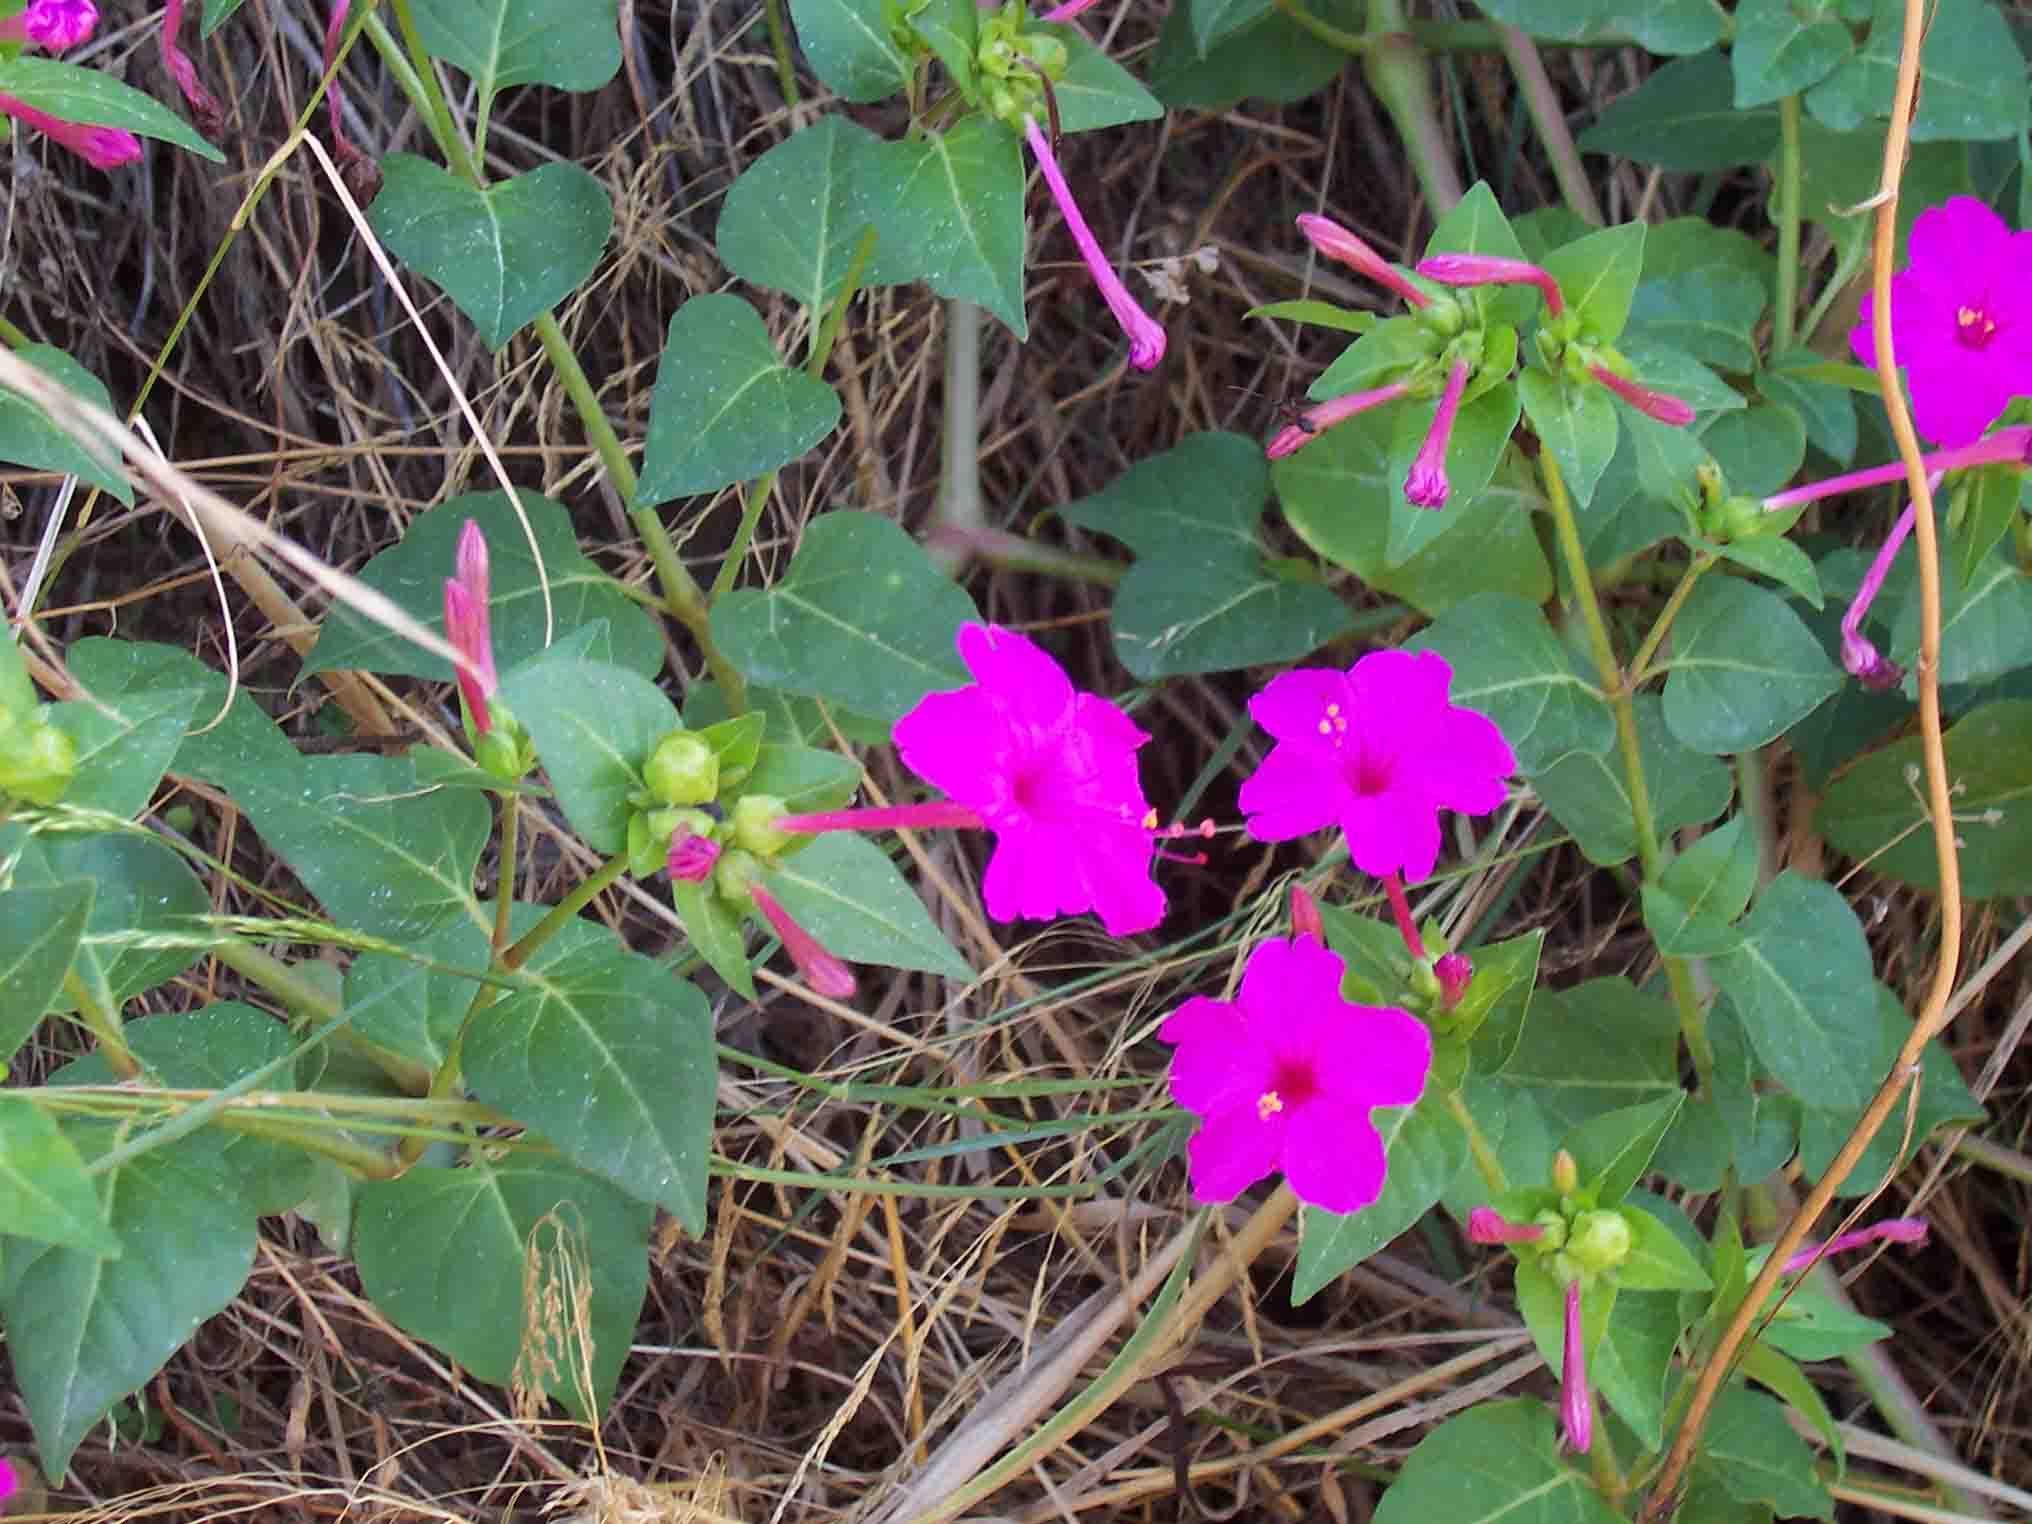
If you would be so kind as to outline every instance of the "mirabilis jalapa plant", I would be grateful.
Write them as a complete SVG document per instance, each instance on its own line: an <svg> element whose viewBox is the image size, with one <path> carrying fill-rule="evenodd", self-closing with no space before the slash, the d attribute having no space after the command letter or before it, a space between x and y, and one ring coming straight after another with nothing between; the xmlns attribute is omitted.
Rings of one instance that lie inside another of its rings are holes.
<svg viewBox="0 0 2032 1524"><path fill-rule="evenodd" d="M777 477L842 416L824 371L857 289L919 281L1024 335L1025 165L1038 170L1137 372L1164 365L1165 333L1129 291L1078 205L1064 140L1163 113L1159 101L1056 11L856 0L790 8L819 77L850 102L905 101L892 141L827 113L757 159L727 194L716 241L731 274L793 302L810 351L794 369L744 297L716 290L675 310L637 469L554 313L597 265L614 219L603 185L565 161L502 179L493 85L447 95L443 70L496 81L490 33L434 5L395 30L350 5L329 18L327 70L370 40L444 163L389 153L373 231L498 349L528 329L574 407L655 579L624 590L578 550L567 509L523 488L452 496L360 572L411 624L329 613L309 664L377 741L389 717L340 681L349 669L455 684L441 749L305 757L248 697L178 649L86 640L65 656L80 697L45 703L11 639L0 655L0 967L8 968L10 1057L48 1012L88 1034L93 1050L0 1108L0 1149L38 1159L40 1196L9 1219L0 1318L41 1456L60 1475L85 1435L245 1281L262 1214L313 1212L386 1317L491 1382L515 1380L526 1245L563 1215L594 1274L585 1377L535 1380L587 1419L613 1394L644 1290L653 1213L705 1232L714 1149L722 1064L801 1103L828 1085L715 1045L715 1005L753 999L777 945L816 999L858 999L871 966L918 970L992 999L897 867L888 832L986 831L983 908L999 924L1091 915L1114 937L1165 932L1172 844L1221 832L1168 818L1144 788L1145 710L1080 688L1040 635L993 623L890 521L848 509L816 515L770 586L737 587ZM1166 1075L1186 1189L1260 1247L1303 1210L1293 1293L1305 1298L1440 1207L1468 1242L1507 1250L1522 1314L1559 1391L1457 1413L1424 1438L1377 1509L1385 1524L1434 1519L1434 1486L1473 1476L1484 1516L1553 1496L1588 1520L1629 1514L1661 1476L1700 1369L1736 1368L1691 1485L1734 1520L1831 1508L1820 1464L1782 1422L1782 1397L1841 1455L1840 1432L1801 1366L1876 1337L1810 1286L1765 1302L1740 1231L1763 1178L1784 1166L1861 1191L1899 1156L1834 1162L1910 1025L1876 982L1860 923L1834 888L1767 864L1754 819L1718 819L1779 737L1814 764L1844 762L1805 722L1902 677L1923 622L1890 568L1790 538L1804 504L1902 475L1872 467L1793 487L1808 441L1839 465L1856 455L1855 368L1797 360L1798 290L1705 223L1585 229L1542 214L1512 223L1482 185L1441 208L1425 251L1402 269L1319 212L1299 232L1408 310L1337 318L1360 335L1317 381L1309 411L1267 443L1196 435L1065 514L1136 553L1113 606L1115 654L1146 685L1201 672L1251 671L1237 828L1302 866L1285 936L1244 905L1211 965L1231 987L1187 996L1122 1038ZM2007 589L2028 428L2008 412L2032 386L2014 271L2028 237L1965 197L1919 215L1888 319L1950 520L1967 614ZM1652 947L1634 976L1539 988L1539 929L1495 943L1480 889L1529 844L1516 822L1536 810L1585 859L1624 874ZM284 941L343 956L337 988L275 957L269 937L210 915L208 842L147 823L165 776L216 789L297 881ZM1859 857L1906 830L1895 745L1828 782L1816 828ZM528 81L594 89L620 67L612 28L533 2ZM1271 493L1300 540L1394 606L1402 648L1363 650L1321 566L1262 555L1256 527ZM517 902L523 832L536 809L567 826L595 865L550 905ZM2026 662L1975 640L1951 650L1962 727L2023 740L2024 714L1986 691ZM719 573L701 587L663 520L740 483L745 511ZM663 879L674 930L654 957L581 913L603 889ZM249 998L122 1019L204 953L232 972ZM893 749L915 798L857 805L870 781L832 728ZM1931 1052L1912 1137L1981 1112ZM157 37L162 63L195 113L210 102L170 4ZM497 231L518 196L557 234L538 257ZM1912 1218L1840 1231L1826 1252L1924 1236ZM46 0L4 44L62 47ZM1875 597L1893 601L1891 660L1862 631ZM1856 592L1842 626L1812 627L1826 586ZM824 1189L908 1175L879 1154ZM703 671L665 678L673 631ZM2001 852L1984 892L2026 892ZM417 1229L454 1218L479 1224L470 1243Z"/></svg>

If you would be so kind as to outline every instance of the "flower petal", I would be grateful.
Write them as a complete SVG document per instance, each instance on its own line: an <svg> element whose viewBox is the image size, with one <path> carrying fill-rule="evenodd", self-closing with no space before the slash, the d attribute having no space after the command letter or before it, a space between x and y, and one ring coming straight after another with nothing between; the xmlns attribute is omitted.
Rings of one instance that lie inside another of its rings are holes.
<svg viewBox="0 0 2032 1524"><path fill-rule="evenodd" d="M1327 1211L1344 1214L1354 1212L1372 1204L1382 1191L1387 1171L1386 1153L1376 1128L1362 1110L1319 1099L1295 1109L1285 1133L1280 1161L1294 1193L1303 1201Z"/></svg>
<svg viewBox="0 0 2032 1524"><path fill-rule="evenodd" d="M1377 879L1400 870L1407 882L1416 882L1432 875L1441 842L1435 809L1415 795L1394 792L1352 799L1342 808L1341 821L1353 861L1364 872Z"/></svg>
<svg viewBox="0 0 2032 1524"><path fill-rule="evenodd" d="M983 688L988 690L1016 723L1044 727L1057 723L1073 700L1074 688L1058 663L1026 636L1002 627L968 623L960 628L956 644L962 660Z"/></svg>
<svg viewBox="0 0 2032 1524"><path fill-rule="evenodd" d="M1324 669L1300 669L1278 676L1248 702L1250 714L1271 735L1281 741L1318 740L1320 723L1336 705L1344 715L1353 715L1359 698L1346 673Z"/></svg>
<svg viewBox="0 0 2032 1524"><path fill-rule="evenodd" d="M1183 1108L1203 1116L1239 1108L1251 1108L1270 1087L1272 1064L1266 1049L1249 1033L1241 1014L1233 1005L1197 996L1168 1018L1158 1033L1162 1039L1178 1044L1169 1075L1170 1096Z"/></svg>
<svg viewBox="0 0 2032 1524"><path fill-rule="evenodd" d="M1338 758L1326 748L1301 742L1279 742L1238 791L1238 806L1247 817L1247 832L1258 841L1288 840L1336 825L1354 798L1340 771Z"/></svg>
<svg viewBox="0 0 2032 1524"><path fill-rule="evenodd" d="M1364 1108L1413 1105L1422 1097L1432 1064L1432 1036L1426 1025L1400 1008L1349 1004L1343 1006L1345 1015L1318 1045L1315 1059L1322 1090L1342 1102Z"/></svg>
<svg viewBox="0 0 2032 1524"><path fill-rule="evenodd" d="M1228 1202L1276 1169L1283 1147L1288 1113L1277 1112L1263 1118L1252 1104L1207 1117L1187 1145L1189 1168L1195 1199L1205 1203Z"/></svg>

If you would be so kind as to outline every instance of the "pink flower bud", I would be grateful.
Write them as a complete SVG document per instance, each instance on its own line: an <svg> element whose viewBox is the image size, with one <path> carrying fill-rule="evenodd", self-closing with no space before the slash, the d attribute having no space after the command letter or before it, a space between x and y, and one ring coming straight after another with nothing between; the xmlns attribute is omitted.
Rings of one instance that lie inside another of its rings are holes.
<svg viewBox="0 0 2032 1524"><path fill-rule="evenodd" d="M668 855L668 872L673 879L700 884L710 877L721 852L720 845L710 837L689 832L673 836Z"/></svg>
<svg viewBox="0 0 2032 1524"><path fill-rule="evenodd" d="M20 15L0 21L0 41L21 42L54 53L79 45L89 39L96 27L99 12L91 0L32 0Z"/></svg>
<svg viewBox="0 0 2032 1524"><path fill-rule="evenodd" d="M158 50L163 67L175 80L190 110L194 122L207 137L216 137L223 131L225 113L219 102L198 78L195 65L177 44L185 0L167 0L158 33Z"/></svg>
<svg viewBox="0 0 2032 1524"><path fill-rule="evenodd" d="M1592 1430L1591 1396L1585 1368L1584 1333L1582 1319L1582 1294L1579 1280L1573 1280L1566 1286L1564 1338L1560 1414L1567 1444L1576 1452L1586 1453L1591 1446Z"/></svg>
<svg viewBox="0 0 2032 1524"><path fill-rule="evenodd" d="M493 727L489 701L499 687L491 644L489 568L485 538L476 521L466 520L459 537L455 563L457 576L444 583L445 626L447 639L463 660L456 668L457 680L476 734L484 736Z"/></svg>
<svg viewBox="0 0 2032 1524"><path fill-rule="evenodd" d="M1320 253L1346 265L1398 295L1415 308L1423 308L1432 299L1355 234L1325 217L1308 213L1296 218L1300 230Z"/></svg>
<svg viewBox="0 0 2032 1524"><path fill-rule="evenodd" d="M797 923L783 906L758 881L750 889L753 903L768 921L790 955L801 976L818 993L837 1000L853 996L856 988L854 976L844 963L823 948L814 937Z"/></svg>
<svg viewBox="0 0 2032 1524"><path fill-rule="evenodd" d="M1645 415L1665 424L1680 427L1690 426L1696 416L1693 408L1682 400L1650 389L1617 374L1604 365L1598 363L1589 366L1589 374L1616 395Z"/></svg>
<svg viewBox="0 0 2032 1524"><path fill-rule="evenodd" d="M1294 883L1290 894L1290 913L1294 937L1308 937L1325 945L1324 927L1316 902L1303 885Z"/></svg>
<svg viewBox="0 0 2032 1524"><path fill-rule="evenodd" d="M1433 968L1441 987L1442 1008L1450 1012L1458 1006L1473 978L1473 966L1471 960L1458 952L1449 952L1438 959Z"/></svg>
<svg viewBox="0 0 2032 1524"><path fill-rule="evenodd" d="M1546 1230L1542 1225L1513 1223L1502 1217L1494 1208L1479 1207L1471 1210L1468 1219L1468 1236L1472 1242L1488 1245L1535 1242L1543 1238Z"/></svg>
<svg viewBox="0 0 2032 1524"><path fill-rule="evenodd" d="M1416 273L1428 279L1451 286L1471 286L1491 284L1528 284L1536 286L1542 293L1551 317L1559 317L1564 309L1563 297L1555 279L1545 270L1520 259L1464 253L1443 253L1427 257L1416 266Z"/></svg>
<svg viewBox="0 0 2032 1524"><path fill-rule="evenodd" d="M1434 509L1444 506L1451 489L1444 468L1447 448L1470 368L1465 361L1456 361L1450 373L1430 430L1405 480L1404 488L1407 499L1417 506Z"/></svg>
<svg viewBox="0 0 2032 1524"><path fill-rule="evenodd" d="M1105 256L1072 195L1047 138L1033 117L1024 117L1026 139L1067 226L1106 304L1130 340L1130 362L1137 370L1153 370L1165 355L1165 331L1136 302Z"/></svg>
<svg viewBox="0 0 2032 1524"><path fill-rule="evenodd" d="M1402 381L1328 400L1305 411L1295 423L1288 425L1276 435L1266 449L1266 458L1274 460L1292 454L1324 430L1364 411L1399 399L1409 394L1409 385Z"/></svg>

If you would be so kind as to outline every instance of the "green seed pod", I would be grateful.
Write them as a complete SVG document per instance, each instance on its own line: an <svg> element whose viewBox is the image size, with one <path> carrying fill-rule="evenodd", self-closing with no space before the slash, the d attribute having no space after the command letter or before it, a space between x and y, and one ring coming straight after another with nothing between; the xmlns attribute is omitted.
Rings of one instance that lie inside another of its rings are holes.
<svg viewBox="0 0 2032 1524"><path fill-rule="evenodd" d="M650 792L663 803L670 806L690 806L712 801L719 789L719 756L706 741L688 731L680 730L662 738L645 765L645 779Z"/></svg>

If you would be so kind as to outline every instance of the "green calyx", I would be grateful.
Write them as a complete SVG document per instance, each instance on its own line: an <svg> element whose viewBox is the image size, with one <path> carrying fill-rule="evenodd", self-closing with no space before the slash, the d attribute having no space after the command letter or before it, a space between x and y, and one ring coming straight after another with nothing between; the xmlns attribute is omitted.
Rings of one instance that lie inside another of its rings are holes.
<svg viewBox="0 0 2032 1524"><path fill-rule="evenodd" d="M649 878L666 867L671 848L680 836L714 836L719 824L702 809L666 807L633 813L628 822L628 856L630 873L637 878Z"/></svg>
<svg viewBox="0 0 2032 1524"><path fill-rule="evenodd" d="M1627 1220L1621 1211L1613 1209L1596 1209L1583 1212L1573 1220L1564 1245L1564 1254L1586 1275L1594 1275L1613 1270L1627 1259L1633 1243L1633 1235Z"/></svg>
<svg viewBox="0 0 2032 1524"><path fill-rule="evenodd" d="M496 698L488 703L490 727L484 735L471 736L476 765L493 777L507 783L518 781L534 767L537 761L533 744L510 710Z"/></svg>
<svg viewBox="0 0 2032 1524"><path fill-rule="evenodd" d="M750 852L736 849L722 853L714 869L713 886L718 897L738 912L745 913L755 908L752 892L762 875L765 865Z"/></svg>
<svg viewBox="0 0 2032 1524"><path fill-rule="evenodd" d="M797 833L778 829L774 823L788 812L785 801L772 795L748 794L739 799L733 807L730 819L732 839L735 845L761 858L772 858L803 842L804 838Z"/></svg>
<svg viewBox="0 0 2032 1524"><path fill-rule="evenodd" d="M706 740L688 731L680 730L663 737L644 766L644 776L650 795L663 805L677 807L699 805L713 800L720 788L720 765L718 753Z"/></svg>

